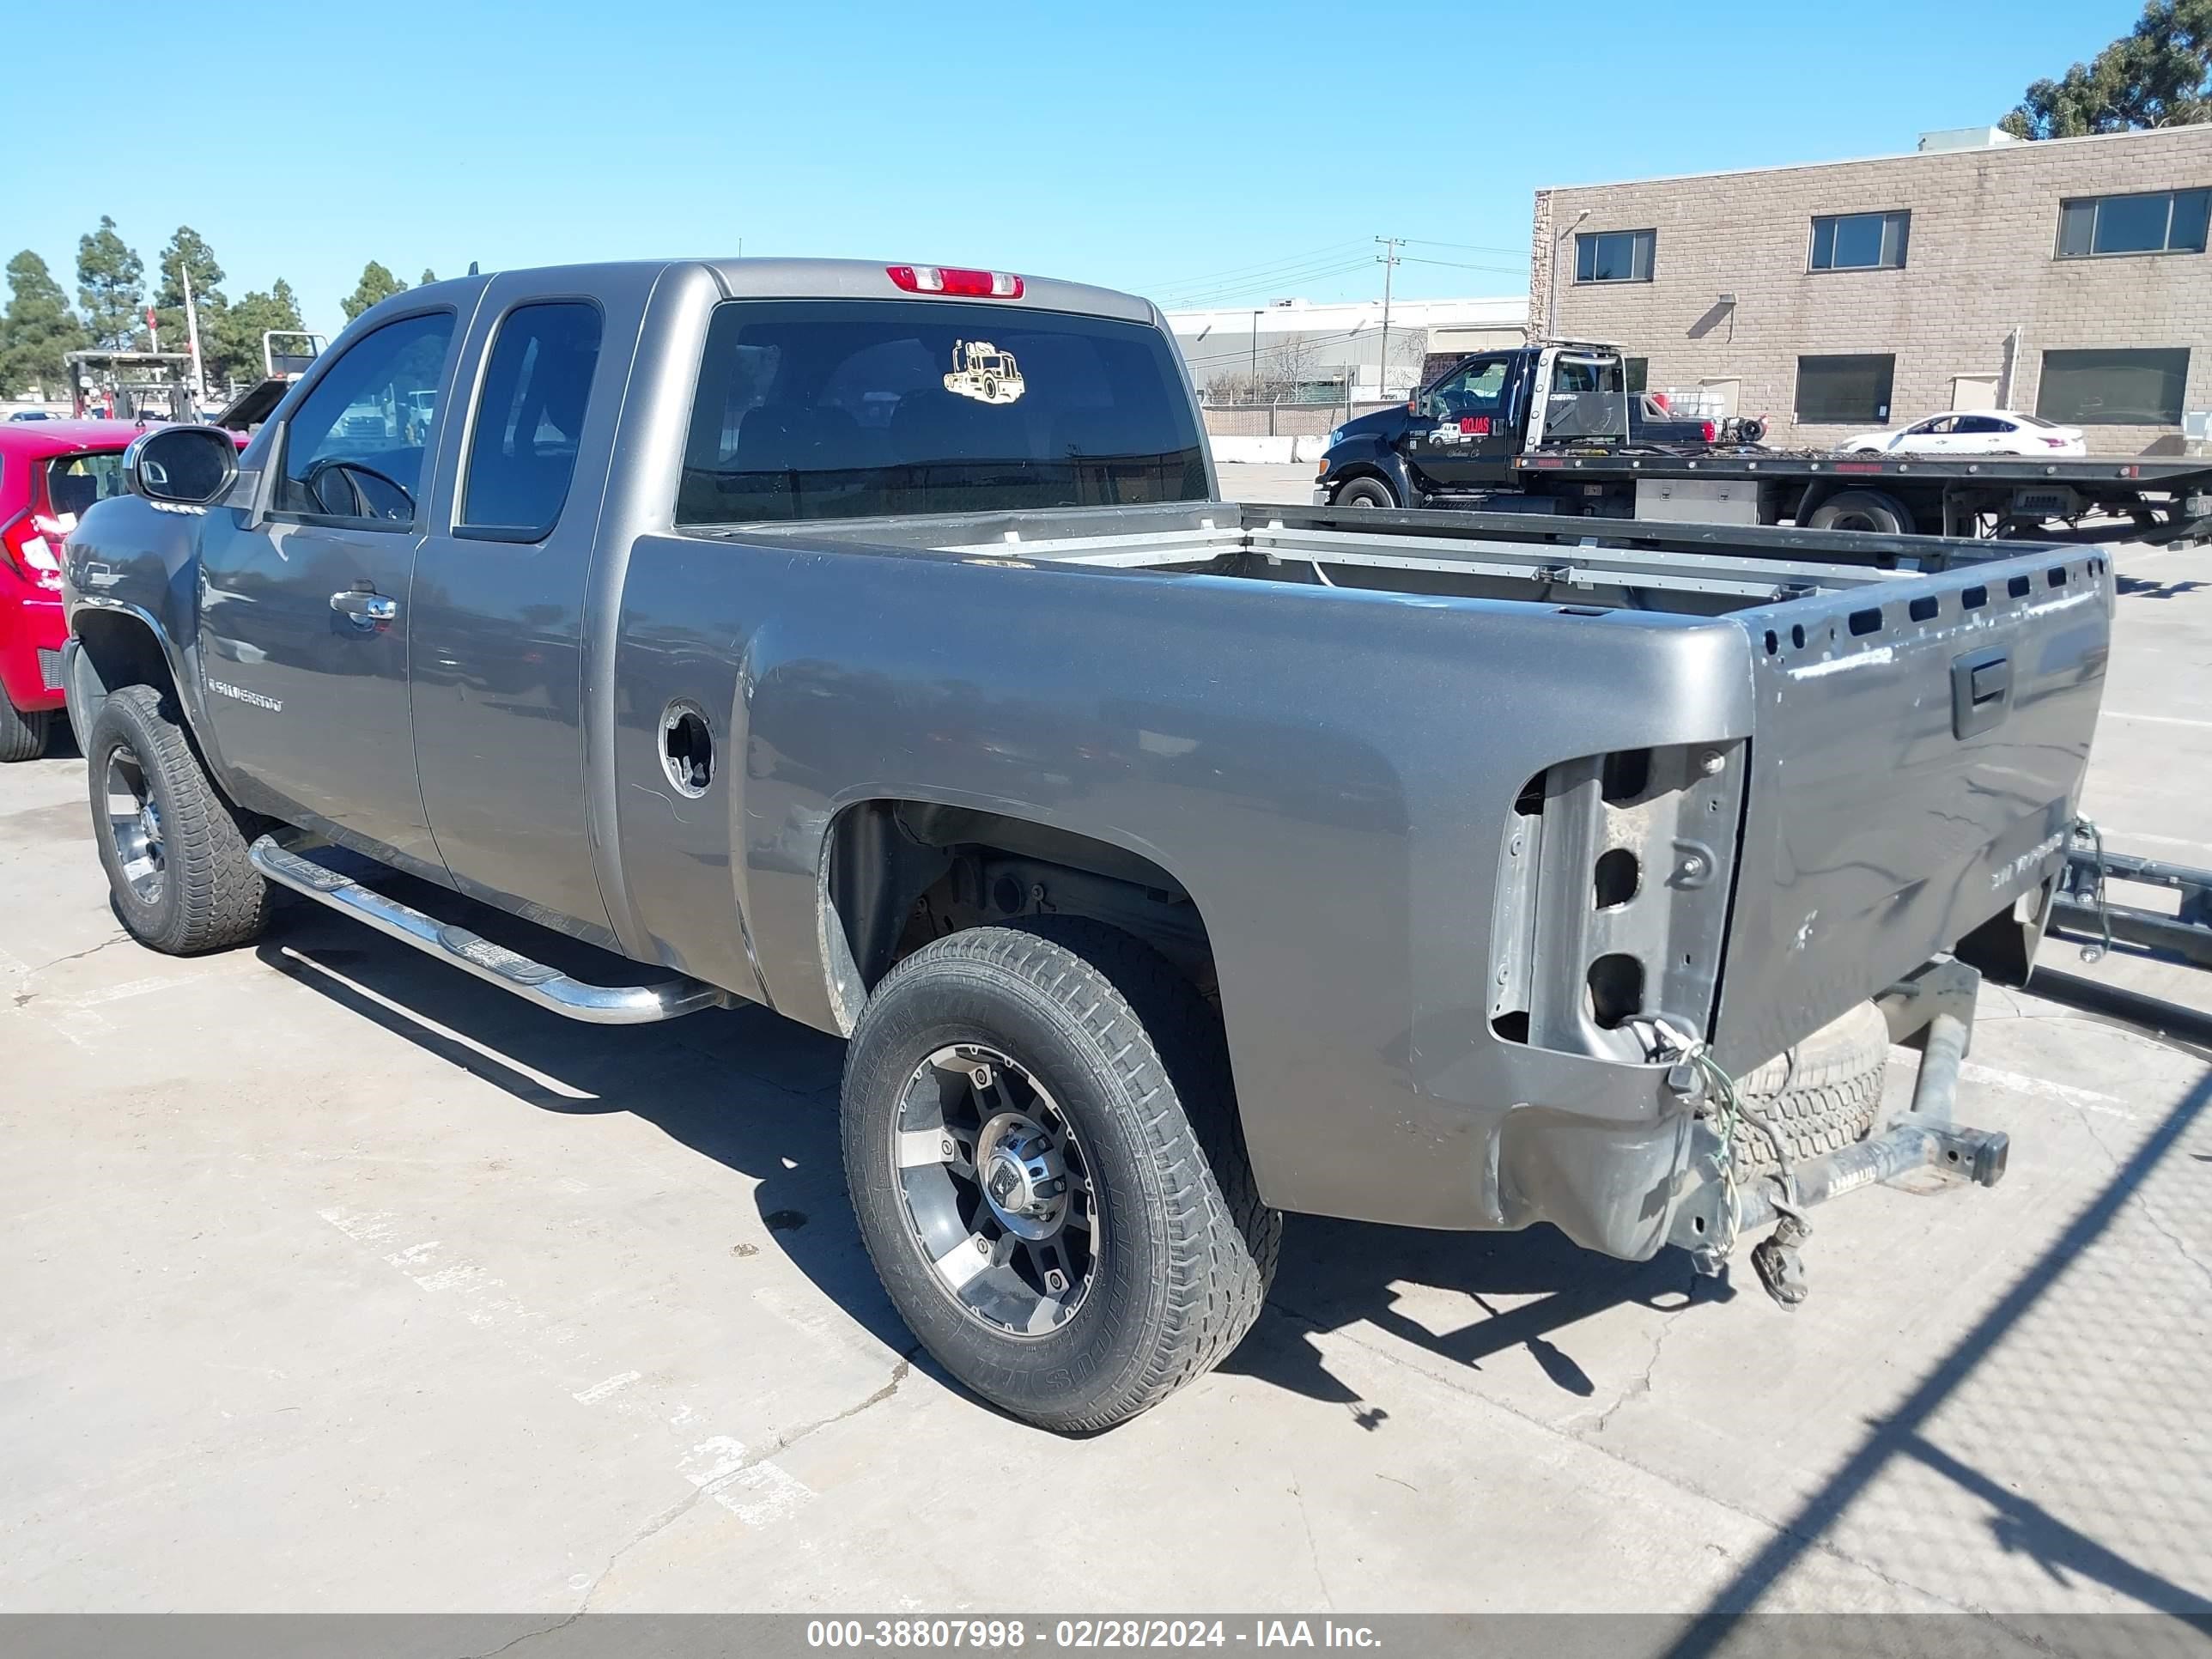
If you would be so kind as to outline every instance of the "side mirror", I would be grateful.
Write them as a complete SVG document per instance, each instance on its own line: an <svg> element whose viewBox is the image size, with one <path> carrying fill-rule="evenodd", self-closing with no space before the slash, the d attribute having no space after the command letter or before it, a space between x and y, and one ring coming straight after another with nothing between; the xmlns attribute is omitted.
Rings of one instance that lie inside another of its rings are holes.
<svg viewBox="0 0 2212 1659"><path fill-rule="evenodd" d="M234 434L223 428L198 425L179 425L161 428L134 441L125 453L125 480L131 490L155 502L200 507L210 504L226 494L238 472L237 451Z"/></svg>

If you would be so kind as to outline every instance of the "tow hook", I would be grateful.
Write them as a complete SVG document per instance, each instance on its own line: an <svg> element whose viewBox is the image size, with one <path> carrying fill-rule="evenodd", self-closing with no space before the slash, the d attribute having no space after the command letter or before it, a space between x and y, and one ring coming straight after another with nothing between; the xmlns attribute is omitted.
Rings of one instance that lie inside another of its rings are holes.
<svg viewBox="0 0 2212 1659"><path fill-rule="evenodd" d="M1774 1231L1752 1249L1751 1261L1764 1289L1785 1310L1794 1310L1809 1296L1809 1286L1798 1247L1811 1237L1812 1228L1802 1212L1794 1206L1778 1200L1775 1206L1781 1218Z"/></svg>

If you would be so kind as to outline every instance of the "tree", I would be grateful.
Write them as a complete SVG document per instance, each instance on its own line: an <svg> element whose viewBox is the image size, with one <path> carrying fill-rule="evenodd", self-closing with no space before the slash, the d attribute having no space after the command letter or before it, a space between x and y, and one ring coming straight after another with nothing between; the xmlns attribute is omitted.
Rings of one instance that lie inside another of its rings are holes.
<svg viewBox="0 0 2212 1659"><path fill-rule="evenodd" d="M9 260L5 270L11 292L4 313L0 313L0 394L17 395L34 386L49 399L57 396L67 380L64 354L86 345L84 327L70 308L66 295L41 257L27 249Z"/></svg>
<svg viewBox="0 0 2212 1659"><path fill-rule="evenodd" d="M80 238L76 266L77 298L94 346L113 349L128 349L137 337L142 300L143 264L139 256L121 240L111 216L102 216L97 231Z"/></svg>
<svg viewBox="0 0 2212 1659"><path fill-rule="evenodd" d="M416 286L429 286L438 280L434 270L427 266L422 273Z"/></svg>
<svg viewBox="0 0 2212 1659"><path fill-rule="evenodd" d="M191 300L199 322L203 366L210 381L217 380L212 347L227 301L220 288L225 274L204 240L190 227L179 226L160 254L154 301L161 337L167 349L189 349L189 336L184 308L183 272L190 272Z"/></svg>
<svg viewBox="0 0 2212 1659"><path fill-rule="evenodd" d="M2028 88L2023 101L2000 123L2005 131L2021 138L2045 139L2212 122L2212 0L2149 0L2132 33L2112 42L2086 65L2076 62L2060 80L2039 80Z"/></svg>
<svg viewBox="0 0 2212 1659"><path fill-rule="evenodd" d="M204 325L203 343L210 380L258 380L264 371L263 334L268 331L301 331L304 327L294 292L284 280L279 277L270 292L250 292L222 310L210 330Z"/></svg>
<svg viewBox="0 0 2212 1659"><path fill-rule="evenodd" d="M1313 375L1319 354L1318 349L1303 334L1291 334L1271 344L1260 363L1260 394L1266 402L1298 402Z"/></svg>
<svg viewBox="0 0 2212 1659"><path fill-rule="evenodd" d="M341 305L346 320L349 324L374 305L392 295L407 290L408 284L396 278L390 270L380 263L372 260L366 264L356 289Z"/></svg>

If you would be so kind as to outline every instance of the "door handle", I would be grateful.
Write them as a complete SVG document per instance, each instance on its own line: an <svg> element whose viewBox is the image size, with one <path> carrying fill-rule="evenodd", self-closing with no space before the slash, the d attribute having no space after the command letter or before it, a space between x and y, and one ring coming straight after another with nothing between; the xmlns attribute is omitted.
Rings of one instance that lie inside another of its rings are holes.
<svg viewBox="0 0 2212 1659"><path fill-rule="evenodd" d="M330 599L331 609L365 629L373 629L394 620L398 613L398 601L362 586L334 592Z"/></svg>

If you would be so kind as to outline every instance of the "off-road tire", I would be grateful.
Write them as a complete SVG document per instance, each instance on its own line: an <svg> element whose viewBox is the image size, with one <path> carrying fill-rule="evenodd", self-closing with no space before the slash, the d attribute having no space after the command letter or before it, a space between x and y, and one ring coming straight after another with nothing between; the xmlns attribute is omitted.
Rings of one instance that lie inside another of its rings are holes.
<svg viewBox="0 0 2212 1659"><path fill-rule="evenodd" d="M251 941L263 931L270 909L270 889L247 859L248 823L228 805L208 777L187 737L170 693L139 684L109 693L90 730L86 758L95 840L111 884L115 913L137 942L169 955L190 955L228 948ZM161 820L165 866L160 892L150 903L139 898L125 876L110 818L106 790L109 758L121 746L135 757Z"/></svg>
<svg viewBox="0 0 2212 1659"><path fill-rule="evenodd" d="M841 1115L847 1180L868 1252L895 1305L928 1353L963 1385L1008 1413L1058 1432L1102 1431L1139 1413L1221 1361L1255 1322L1276 1267L1282 1216L1261 1202L1243 1142L1219 1018L1188 981L1148 947L1113 928L1083 920L1038 917L1018 926L979 927L935 940L903 960L875 991L854 1033L844 1073ZM957 1042L981 1042L1007 1055L1048 1088L1079 1138L1103 1224L1104 1244L1089 1292L1065 1326L1042 1335L1017 1338L986 1325L955 1303L925 1257L892 1167L892 1130L902 1092L927 1054Z"/></svg>
<svg viewBox="0 0 2212 1659"><path fill-rule="evenodd" d="M23 712L16 709L3 692L0 691L0 763L33 760L40 757L45 751L52 721L52 711Z"/></svg>
<svg viewBox="0 0 2212 1659"><path fill-rule="evenodd" d="M1879 1114L1889 1051L1887 1023L1871 1001L1862 1003L1791 1048L1746 1074L1737 1081L1738 1097L1784 1139L1792 1160L1800 1163L1841 1150L1866 1138ZM1741 1123L1736 1136L1736 1168L1740 1180L1778 1168L1778 1158L1769 1137L1750 1123Z"/></svg>
<svg viewBox="0 0 2212 1659"><path fill-rule="evenodd" d="M1361 477L1354 479L1342 487L1333 498L1333 505L1342 507L1379 507L1390 508L1399 506L1395 492L1385 481L1371 477Z"/></svg>

